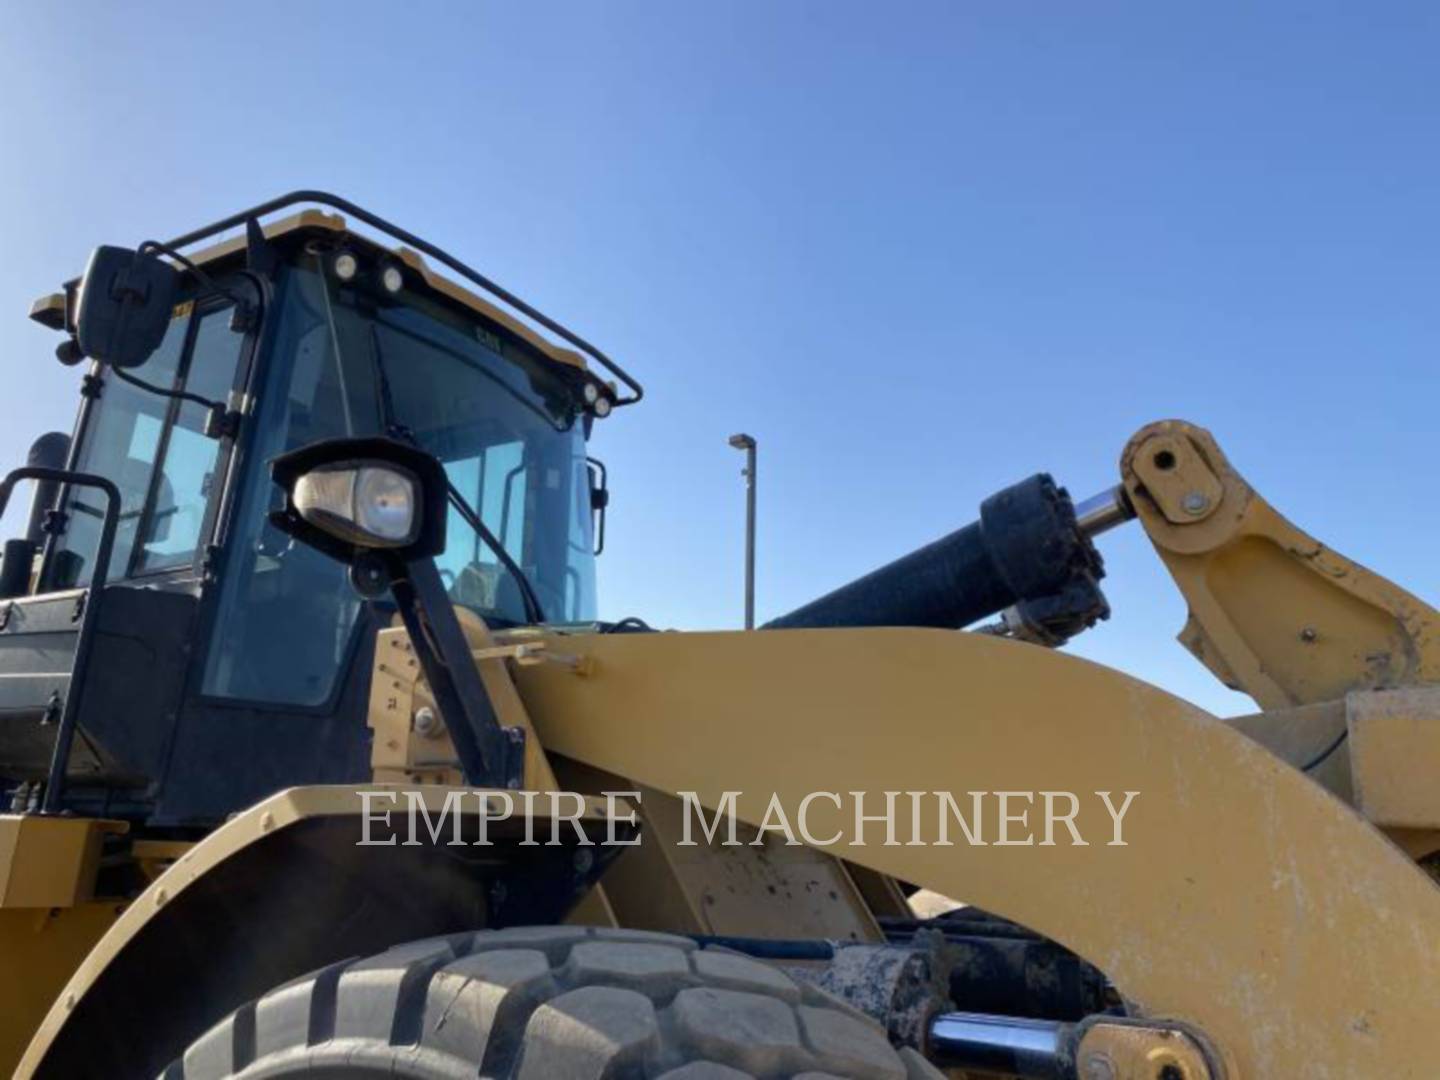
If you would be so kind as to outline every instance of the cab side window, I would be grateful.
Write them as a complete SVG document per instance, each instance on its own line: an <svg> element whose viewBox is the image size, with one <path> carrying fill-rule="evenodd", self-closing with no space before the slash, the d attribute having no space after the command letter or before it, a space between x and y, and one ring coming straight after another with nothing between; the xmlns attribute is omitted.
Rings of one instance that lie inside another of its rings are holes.
<svg viewBox="0 0 1440 1080"><path fill-rule="evenodd" d="M190 566L198 550L220 451L219 441L203 435L207 411L199 405L152 392L105 371L102 391L83 436L77 468L112 478L121 492L120 516L109 566L110 581ZM131 374L154 387L186 390L211 400L225 400L234 382L244 336L229 329L229 307L196 313L193 303L179 307L159 348ZM47 584L54 588L69 588L86 581L99 539L106 501L92 489L73 489L67 500L68 522Z"/></svg>
<svg viewBox="0 0 1440 1080"><path fill-rule="evenodd" d="M154 501L147 518L142 542L134 560L133 573L149 573L189 565L196 556L219 461L220 443L204 434L208 410L193 401L178 402L155 481ZM184 389L208 400L224 402L231 390L244 336L231 330L229 307L199 316L184 378Z"/></svg>

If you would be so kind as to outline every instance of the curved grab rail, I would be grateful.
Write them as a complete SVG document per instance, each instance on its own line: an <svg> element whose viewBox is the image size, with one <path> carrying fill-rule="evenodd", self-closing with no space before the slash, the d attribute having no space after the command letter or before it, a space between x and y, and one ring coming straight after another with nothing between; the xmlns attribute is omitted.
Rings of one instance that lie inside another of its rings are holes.
<svg viewBox="0 0 1440 1080"><path fill-rule="evenodd" d="M561 338L590 357L610 372L630 389L630 395L617 398L616 406L636 403L643 397L644 389L638 381L597 347L439 247L341 197L319 190L297 190L280 196L170 240L168 247L183 248L289 206L307 203L330 207L375 229L433 258L510 307Z"/></svg>
<svg viewBox="0 0 1440 1080"><path fill-rule="evenodd" d="M93 639L98 596L108 578L109 564L121 507L119 488L111 480L98 475L45 466L26 466L11 471L0 482L0 517L4 514L15 484L23 480L49 480L68 486L88 487L100 490L106 499L106 507L81 619L42 804L42 813L60 814L66 773L78 719L84 673Z"/></svg>

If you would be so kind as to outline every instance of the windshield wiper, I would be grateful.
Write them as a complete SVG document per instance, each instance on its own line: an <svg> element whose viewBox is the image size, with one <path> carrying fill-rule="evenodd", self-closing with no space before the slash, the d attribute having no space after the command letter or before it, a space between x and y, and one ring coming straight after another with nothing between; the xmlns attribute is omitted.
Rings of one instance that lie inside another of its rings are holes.
<svg viewBox="0 0 1440 1080"><path fill-rule="evenodd" d="M506 550L499 540L484 523L453 483L448 483L449 499L450 503L470 526L492 550L505 568L515 579L520 589L528 618L536 625L543 624L546 620L539 600L527 576Z"/></svg>
<svg viewBox="0 0 1440 1080"><path fill-rule="evenodd" d="M528 619L537 626L545 622L544 612L533 586L525 573L452 482L447 482L449 502L467 523L492 550L504 568L513 576L519 588ZM419 448L419 443L413 431L398 420L394 405L393 395L386 368L377 323L370 323L372 344L372 358L380 415L387 435Z"/></svg>
<svg viewBox="0 0 1440 1080"><path fill-rule="evenodd" d="M370 324L372 347L372 364L377 390L377 406L386 435L403 441L418 448L418 442L412 430L397 421L392 390L383 356L377 325L373 320Z"/></svg>

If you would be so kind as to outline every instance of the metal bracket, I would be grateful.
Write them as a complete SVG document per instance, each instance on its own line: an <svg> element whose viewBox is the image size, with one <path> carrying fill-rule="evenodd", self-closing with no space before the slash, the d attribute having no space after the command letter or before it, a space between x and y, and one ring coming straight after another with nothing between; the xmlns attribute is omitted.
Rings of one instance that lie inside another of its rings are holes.
<svg viewBox="0 0 1440 1080"><path fill-rule="evenodd" d="M243 416L240 412L229 408L224 403L216 403L207 414L204 431L205 437L215 439L234 438L238 435Z"/></svg>
<svg viewBox="0 0 1440 1080"><path fill-rule="evenodd" d="M245 224L247 263L248 268L258 274L268 276L274 273L279 263L278 256L266 237L256 217L252 216L246 219Z"/></svg>
<svg viewBox="0 0 1440 1080"><path fill-rule="evenodd" d="M391 593L394 598L437 707L450 734L467 783L476 786L501 786L514 789L523 788L525 736L518 728L500 727L494 706L488 694L432 558L422 557L391 566Z"/></svg>
<svg viewBox="0 0 1440 1080"><path fill-rule="evenodd" d="M546 642L526 642L505 644L470 650L475 661L510 659L522 666L531 666L548 663L566 668L579 675L589 674L592 668L590 659L582 655L552 652Z"/></svg>
<svg viewBox="0 0 1440 1080"><path fill-rule="evenodd" d="M1350 690L1440 682L1440 610L1348 559L1286 520L1240 475L1208 432L1180 421L1165 421L1142 428L1127 444L1120 469L1131 504L1189 607L1189 617L1180 641L1226 685L1250 694L1264 710L1282 709L1340 699Z"/></svg>
<svg viewBox="0 0 1440 1080"><path fill-rule="evenodd" d="M1076 1071L1081 1080L1224 1080L1225 1071L1200 1038L1181 1025L1102 1018L1082 1028L1076 1051Z"/></svg>
<svg viewBox="0 0 1440 1080"><path fill-rule="evenodd" d="M518 727L506 727L501 729L508 744L503 770L505 787L511 790L521 790L524 786L524 772L526 737L525 731Z"/></svg>

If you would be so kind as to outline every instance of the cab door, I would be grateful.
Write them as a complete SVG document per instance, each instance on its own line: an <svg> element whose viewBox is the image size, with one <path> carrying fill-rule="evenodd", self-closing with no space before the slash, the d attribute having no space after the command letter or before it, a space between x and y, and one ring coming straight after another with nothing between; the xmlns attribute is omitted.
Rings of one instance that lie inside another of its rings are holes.
<svg viewBox="0 0 1440 1080"><path fill-rule="evenodd" d="M213 526L221 476L231 453L231 441L225 432L209 430L211 409L200 401L227 404L238 382L246 335L232 326L231 304L202 306L189 302L178 306L161 345L143 365L124 373L100 367L89 385L99 394L79 432L78 470L109 476L121 490L120 518L109 568L110 582L139 581L161 575L198 576ZM47 592L84 585L96 553L103 514L103 499L91 489L72 489L64 500L65 526L46 563L43 577Z"/></svg>

